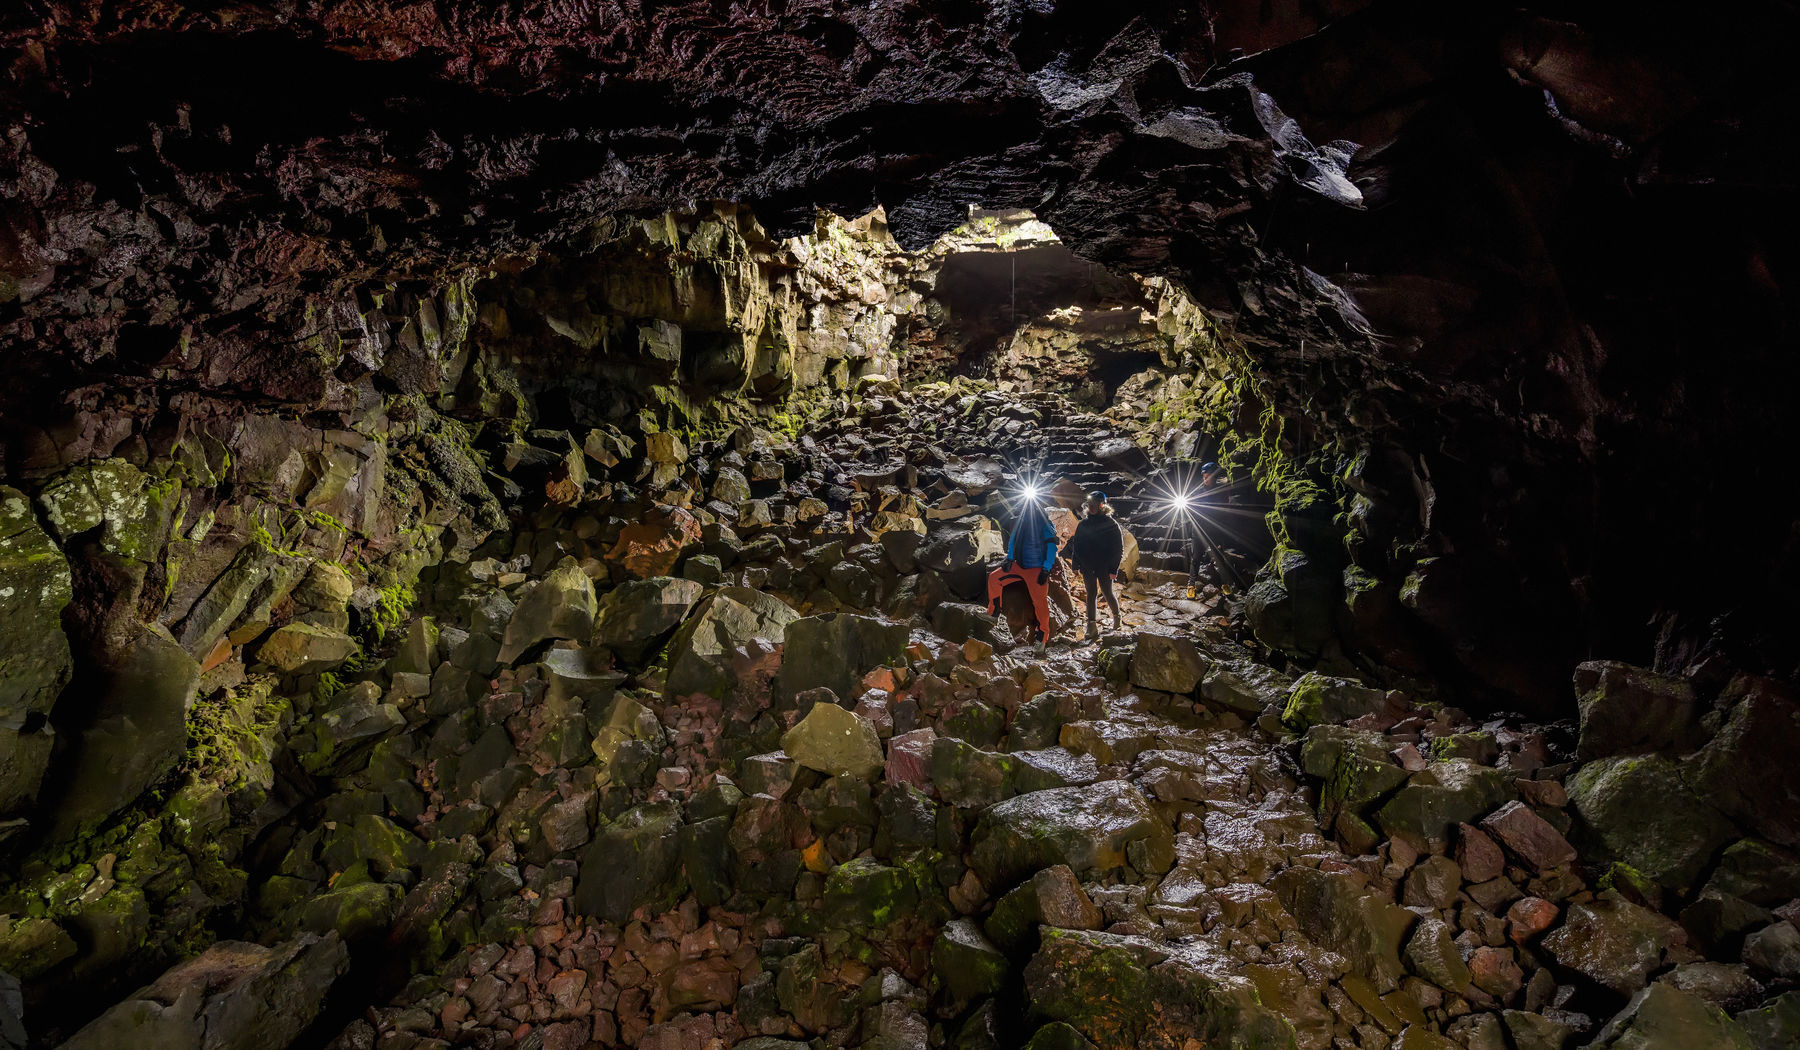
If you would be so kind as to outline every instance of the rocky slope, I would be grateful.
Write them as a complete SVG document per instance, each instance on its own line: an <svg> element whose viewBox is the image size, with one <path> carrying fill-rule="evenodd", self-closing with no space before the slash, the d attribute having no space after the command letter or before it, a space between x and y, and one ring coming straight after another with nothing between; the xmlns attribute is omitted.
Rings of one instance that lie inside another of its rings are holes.
<svg viewBox="0 0 1800 1050"><path fill-rule="evenodd" d="M540 429L495 468L526 496L503 527L420 570L413 602L360 657L342 643L355 592L322 561L269 614L278 626L203 671L183 771L169 788L59 853L38 852L8 891L0 967L26 978L27 1016L44 1045L103 1046L149 1022L167 1046L554 1047L1036 1046L1508 1047L1790 1045L1800 976L1800 833L1777 757L1794 746L1795 698L1775 682L1742 674L1719 692L1622 664L1584 664L1575 678L1580 724L1473 723L1448 693L1408 693L1275 668L1243 618L1247 602L1209 583L1189 600L1181 572L1136 568L1123 631L1076 644L1077 624L1040 661L979 605L1017 481L995 448L1028 462L1044 415L1081 420L1067 406L939 385L900 395L891 381L864 386L854 413L794 440L747 428L688 447L668 432L596 445L577 495L519 484L573 439ZM223 929L275 948L221 941L128 996L164 959L194 954ZM126 1001L79 1029L112 987Z"/></svg>

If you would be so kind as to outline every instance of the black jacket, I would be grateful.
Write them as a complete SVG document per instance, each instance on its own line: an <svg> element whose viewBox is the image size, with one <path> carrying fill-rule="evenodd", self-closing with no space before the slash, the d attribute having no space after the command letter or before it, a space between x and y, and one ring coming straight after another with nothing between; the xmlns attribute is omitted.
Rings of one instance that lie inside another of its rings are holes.
<svg viewBox="0 0 1800 1050"><path fill-rule="evenodd" d="M1117 573L1123 556L1123 537L1120 527L1110 514L1083 516L1067 546L1066 555L1082 572L1097 576Z"/></svg>

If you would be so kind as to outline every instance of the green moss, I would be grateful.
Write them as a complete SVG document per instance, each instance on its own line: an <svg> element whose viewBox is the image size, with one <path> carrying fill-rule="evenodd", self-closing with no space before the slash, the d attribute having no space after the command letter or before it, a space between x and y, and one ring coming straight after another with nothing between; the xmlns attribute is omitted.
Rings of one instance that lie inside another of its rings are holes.
<svg viewBox="0 0 1800 1050"><path fill-rule="evenodd" d="M389 633L402 627L409 621L411 609L418 599L412 586L401 580L395 579L378 589L378 600L373 608L369 626L377 642L385 640Z"/></svg>
<svg viewBox="0 0 1800 1050"><path fill-rule="evenodd" d="M275 747L275 735L292 707L286 698L273 695L274 678L260 675L237 687L198 701L188 712L188 746L182 767L193 776L215 782L229 792L249 782L266 782Z"/></svg>

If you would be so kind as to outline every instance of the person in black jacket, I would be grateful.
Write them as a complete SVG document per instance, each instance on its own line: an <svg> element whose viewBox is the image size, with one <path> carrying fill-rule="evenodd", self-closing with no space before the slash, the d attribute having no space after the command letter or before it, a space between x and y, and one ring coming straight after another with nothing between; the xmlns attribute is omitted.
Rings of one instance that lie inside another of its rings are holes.
<svg viewBox="0 0 1800 1050"><path fill-rule="evenodd" d="M1120 607L1114 592L1113 581L1120 567L1123 555L1123 536L1119 526L1112 516L1113 510L1104 491L1091 493L1085 507L1085 515L1067 545L1067 557L1081 573L1087 596L1087 636L1090 641L1098 637L1096 597L1103 596L1112 614L1113 630L1121 627Z"/></svg>

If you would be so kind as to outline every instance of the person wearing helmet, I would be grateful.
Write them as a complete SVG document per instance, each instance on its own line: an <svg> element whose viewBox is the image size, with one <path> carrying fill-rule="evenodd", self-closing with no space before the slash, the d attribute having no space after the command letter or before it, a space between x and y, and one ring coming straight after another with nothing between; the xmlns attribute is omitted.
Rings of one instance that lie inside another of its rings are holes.
<svg viewBox="0 0 1800 1050"><path fill-rule="evenodd" d="M1091 493L1084 506L1085 514L1068 543L1067 558L1080 573L1086 591L1087 639L1092 642L1098 638L1097 599L1103 597L1112 615L1112 627L1116 632L1122 624L1119 604L1114 591L1114 580L1122 562L1124 547L1122 531L1113 517L1113 509L1105 492L1097 491Z"/></svg>
<svg viewBox="0 0 1800 1050"><path fill-rule="evenodd" d="M1200 487L1202 491L1224 485L1229 480L1217 462L1207 462L1201 468Z"/></svg>

